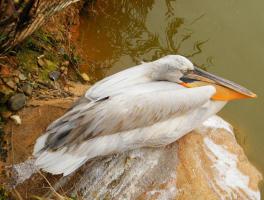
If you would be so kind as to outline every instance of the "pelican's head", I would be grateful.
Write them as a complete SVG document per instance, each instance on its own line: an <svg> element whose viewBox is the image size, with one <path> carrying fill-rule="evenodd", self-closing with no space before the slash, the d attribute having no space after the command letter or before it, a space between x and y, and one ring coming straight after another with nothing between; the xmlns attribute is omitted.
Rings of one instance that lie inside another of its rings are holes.
<svg viewBox="0 0 264 200"><path fill-rule="evenodd" d="M154 62L157 66L161 66L160 70L158 70L159 75L155 75L159 78L156 79L171 81L172 82L176 82L184 86L189 88L203 86L207 85L211 85L215 87L216 91L215 95L211 98L214 100L219 100L226 101L238 99L249 98L255 98L256 94L245 88L233 82L217 76L207 72L193 65L191 61L184 57L179 55L168 55Z"/></svg>

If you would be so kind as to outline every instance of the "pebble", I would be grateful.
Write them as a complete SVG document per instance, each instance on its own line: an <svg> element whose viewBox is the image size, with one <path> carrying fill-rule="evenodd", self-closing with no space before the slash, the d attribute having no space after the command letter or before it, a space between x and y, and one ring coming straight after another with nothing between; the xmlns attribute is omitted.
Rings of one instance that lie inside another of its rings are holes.
<svg viewBox="0 0 264 200"><path fill-rule="evenodd" d="M18 77L21 81L25 81L27 79L25 75L21 73L19 73Z"/></svg>
<svg viewBox="0 0 264 200"><path fill-rule="evenodd" d="M64 48L60 48L59 51L60 54L66 54L66 50L65 52Z"/></svg>
<svg viewBox="0 0 264 200"><path fill-rule="evenodd" d="M24 93L28 96L31 96L32 92L32 87L29 83L25 83L22 85L22 89Z"/></svg>
<svg viewBox="0 0 264 200"><path fill-rule="evenodd" d="M58 68L57 64L53 62L52 61L47 59L43 57L39 57L41 58L38 58L37 62L40 67L44 69L54 69Z"/></svg>
<svg viewBox="0 0 264 200"><path fill-rule="evenodd" d="M14 124L21 125L22 123L22 121L19 115L13 115L9 118L11 119L16 123Z"/></svg>
<svg viewBox="0 0 264 200"><path fill-rule="evenodd" d="M46 64L44 60L45 59L39 58L37 61L38 65L41 67L45 67L45 63Z"/></svg>
<svg viewBox="0 0 264 200"><path fill-rule="evenodd" d="M26 97L23 93L19 93L14 95L8 100L8 107L11 109L9 110L15 111L20 110L26 103Z"/></svg>
<svg viewBox="0 0 264 200"><path fill-rule="evenodd" d="M51 71L53 72L49 72L49 78L53 81L55 81L59 78L61 73L58 71Z"/></svg>
<svg viewBox="0 0 264 200"><path fill-rule="evenodd" d="M8 81L7 79L5 83L11 88L15 90L17 89L17 85L16 84L13 80L9 79Z"/></svg>
<svg viewBox="0 0 264 200"><path fill-rule="evenodd" d="M21 80L17 77L14 77L13 79L15 83L19 83L20 81Z"/></svg>
<svg viewBox="0 0 264 200"><path fill-rule="evenodd" d="M85 73L82 73L81 75L83 79L84 80L88 82L89 80L90 82L90 80L89 76Z"/></svg>

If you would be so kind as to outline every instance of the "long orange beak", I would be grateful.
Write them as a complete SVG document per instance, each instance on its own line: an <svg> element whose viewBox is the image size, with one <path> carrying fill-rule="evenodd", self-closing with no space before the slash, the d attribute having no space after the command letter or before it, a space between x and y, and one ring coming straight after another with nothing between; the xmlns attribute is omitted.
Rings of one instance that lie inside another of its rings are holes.
<svg viewBox="0 0 264 200"><path fill-rule="evenodd" d="M214 96L211 98L214 100L227 101L239 99L250 98L255 98L258 96L249 90L233 82L217 76L209 73L203 70L196 67L195 68L195 69L189 72L188 72L181 78L183 86L191 88L192 87L197 87L207 85L211 85L215 87L216 88L216 92Z"/></svg>

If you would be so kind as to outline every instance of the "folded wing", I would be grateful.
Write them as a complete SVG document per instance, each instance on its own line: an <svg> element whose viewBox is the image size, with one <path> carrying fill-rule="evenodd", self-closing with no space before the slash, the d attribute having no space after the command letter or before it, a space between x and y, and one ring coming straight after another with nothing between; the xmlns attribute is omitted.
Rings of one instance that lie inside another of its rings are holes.
<svg viewBox="0 0 264 200"><path fill-rule="evenodd" d="M106 136L119 134L120 135L136 130L136 134L146 134L147 128L159 123L168 121L177 118L202 106L207 103L216 90L211 86L207 86L189 89L184 88L174 83L164 82L156 82L144 83L124 88L120 88L118 92L95 101L81 101L77 104L68 112L49 126L46 133L38 139L34 149L34 154L38 157L37 164L39 167L53 173L61 173L68 174L75 170L87 160L93 157L91 151L85 150L84 144L93 146L92 140L100 145L100 138L102 143L107 143L110 148L112 144L111 152L118 152L116 145L112 139L107 140ZM105 156L104 149L97 149L96 151ZM82 153L77 153L80 146ZM104 145L105 151L106 153L108 148ZM57 162L58 158L63 164Z"/></svg>

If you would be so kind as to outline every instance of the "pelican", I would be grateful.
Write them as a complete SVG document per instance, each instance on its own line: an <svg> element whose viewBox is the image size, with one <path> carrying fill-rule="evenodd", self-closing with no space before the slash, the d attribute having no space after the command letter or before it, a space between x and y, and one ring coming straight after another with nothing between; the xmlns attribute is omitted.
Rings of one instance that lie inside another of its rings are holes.
<svg viewBox="0 0 264 200"><path fill-rule="evenodd" d="M166 145L175 141L199 126L203 122L223 108L228 101L236 99L249 98L253 98L257 96L247 89L233 82L211 74L193 65L191 61L184 57L179 55L168 55L152 62L144 63L130 68L105 78L98 82L87 91L84 96L80 99L61 117L50 124L43 135L38 138L35 145L33 154L36 158L35 164L37 167L53 174L58 174L69 175L89 160L93 158L143 147L156 147Z"/></svg>

